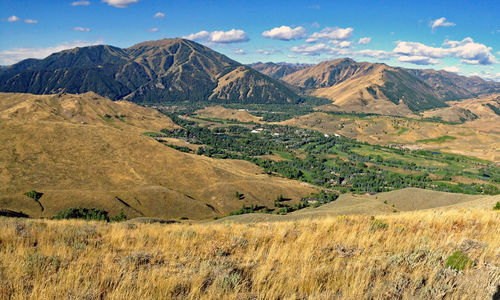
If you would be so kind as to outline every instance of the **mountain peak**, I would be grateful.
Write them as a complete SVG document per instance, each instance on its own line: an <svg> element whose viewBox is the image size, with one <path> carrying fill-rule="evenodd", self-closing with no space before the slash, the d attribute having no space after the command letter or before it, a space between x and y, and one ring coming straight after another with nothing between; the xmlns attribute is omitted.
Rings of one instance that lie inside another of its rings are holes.
<svg viewBox="0 0 500 300"><path fill-rule="evenodd" d="M9 92L27 92L37 94L54 94L62 91L77 94L93 91L100 95L116 100L125 99L138 103L157 103L189 100L194 101L222 100L232 102L285 103L297 101L300 97L283 84L256 72L233 72L244 66L226 56L196 42L180 38L175 38L142 42L125 49L104 45L76 48L52 54L47 59L23 61L0 72L0 91ZM245 74L237 79L225 75L230 74ZM226 85L225 81L231 82L231 86Z"/></svg>

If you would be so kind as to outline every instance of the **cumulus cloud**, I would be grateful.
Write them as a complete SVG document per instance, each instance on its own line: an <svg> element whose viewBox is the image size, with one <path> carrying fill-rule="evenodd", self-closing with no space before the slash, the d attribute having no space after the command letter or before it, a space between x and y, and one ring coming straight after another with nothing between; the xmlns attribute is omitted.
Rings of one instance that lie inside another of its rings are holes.
<svg viewBox="0 0 500 300"><path fill-rule="evenodd" d="M73 6L86 6L90 5L90 1L75 1L70 4Z"/></svg>
<svg viewBox="0 0 500 300"><path fill-rule="evenodd" d="M161 19L165 18L165 14L161 12L156 12L158 13L154 14L154 18L161 18Z"/></svg>
<svg viewBox="0 0 500 300"><path fill-rule="evenodd" d="M0 51L0 65L10 65L25 59L30 58L36 58L41 59L46 57L53 53L63 51L61 50L71 49L77 47L82 47L100 44L102 44L102 41L88 42L90 41L73 41L67 42L51 47L43 48L15 48L7 50Z"/></svg>
<svg viewBox="0 0 500 300"><path fill-rule="evenodd" d="M263 32L262 35L263 36L267 38L278 40L282 40L286 41L304 38L306 35L306 29L301 26L295 27L297 28L292 28L288 26L280 26L282 27L277 27Z"/></svg>
<svg viewBox="0 0 500 300"><path fill-rule="evenodd" d="M158 32L159 30L159 28L155 28L157 27L153 28L147 29L148 32Z"/></svg>
<svg viewBox="0 0 500 300"><path fill-rule="evenodd" d="M389 59L394 56L394 53L392 52L380 50L375 50L368 49L364 50L361 50L356 52L357 55L365 57L375 58L383 60L385 60Z"/></svg>
<svg viewBox="0 0 500 300"><path fill-rule="evenodd" d="M321 54L330 52L333 48L323 43L318 43L320 44L310 45L304 45L294 46L290 48L290 51L299 54L311 56L316 56Z"/></svg>
<svg viewBox="0 0 500 300"><path fill-rule="evenodd" d="M37 24L38 22L37 20L31 19L25 19L24 22L28 24Z"/></svg>
<svg viewBox="0 0 500 300"><path fill-rule="evenodd" d="M456 24L452 22L446 21L446 19L445 17L441 17L441 18L434 20L430 22L430 26L434 32L438 27L446 27L455 26Z"/></svg>
<svg viewBox="0 0 500 300"><path fill-rule="evenodd" d="M434 58L442 58L448 56L450 53L449 49L439 48L427 46L421 43L415 42L409 42L402 41L398 42L396 47L393 51L394 53L407 56L424 56Z"/></svg>
<svg viewBox="0 0 500 300"><path fill-rule="evenodd" d="M342 42L333 43L337 46L341 48L347 48L351 47L352 43L351 41L340 41Z"/></svg>
<svg viewBox="0 0 500 300"><path fill-rule="evenodd" d="M80 27L75 27L71 30L76 31L85 32L89 32L92 31L88 28Z"/></svg>
<svg viewBox="0 0 500 300"><path fill-rule="evenodd" d="M341 41L350 39L352 36L353 28L327 27L320 31L321 32L316 32L311 35L307 38L306 42L311 43L319 41Z"/></svg>
<svg viewBox="0 0 500 300"><path fill-rule="evenodd" d="M401 56L397 59L401 62L410 63L418 65L434 65L439 63L439 61L435 59L429 57L423 56Z"/></svg>
<svg viewBox="0 0 500 300"><path fill-rule="evenodd" d="M244 42L249 40L246 33L242 30L232 29L228 31L214 31L210 32L206 31L201 31L197 33L193 33L189 35L182 37L190 40L218 44L224 44L233 43Z"/></svg>
<svg viewBox="0 0 500 300"><path fill-rule="evenodd" d="M9 17L8 17L7 21L10 22L16 22L20 20L20 18L14 15L13 15Z"/></svg>
<svg viewBox="0 0 500 300"><path fill-rule="evenodd" d="M366 45L370 43L371 42L371 38L369 37L362 37L364 38L360 38L358 42L359 45Z"/></svg>
<svg viewBox="0 0 500 300"><path fill-rule="evenodd" d="M244 50L242 49L233 49L233 53L237 55L245 55L248 53Z"/></svg>
<svg viewBox="0 0 500 300"><path fill-rule="evenodd" d="M448 57L455 57L461 59L463 63L470 64L475 64L488 65L496 63L498 62L491 52L492 48L482 44L474 42L472 38L468 37L461 41L445 41L443 44L444 47L432 47L416 42L406 42L402 41L398 42L396 47L393 52L402 56L416 56L432 58L432 59ZM433 62L429 58L428 62Z"/></svg>
<svg viewBox="0 0 500 300"><path fill-rule="evenodd" d="M130 4L139 2L139 0L102 0L102 2L106 3L110 6L111 6L119 8L125 8L129 6Z"/></svg>
<svg viewBox="0 0 500 300"><path fill-rule="evenodd" d="M466 38L460 42L457 46L450 49L455 54L457 58L461 58L463 63L470 64L476 64L487 65L494 64L498 62L494 56L491 53L492 48L482 44L474 42L471 38Z"/></svg>
<svg viewBox="0 0 500 300"><path fill-rule="evenodd" d="M441 70L443 70L448 72L457 73L460 71L460 68L456 66L452 66L450 67L445 67Z"/></svg>

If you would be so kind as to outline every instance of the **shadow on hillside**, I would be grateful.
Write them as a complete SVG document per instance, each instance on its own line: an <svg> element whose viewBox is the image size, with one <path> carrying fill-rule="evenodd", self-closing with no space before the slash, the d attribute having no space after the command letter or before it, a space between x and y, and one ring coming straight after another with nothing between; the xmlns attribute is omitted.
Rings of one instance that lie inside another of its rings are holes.
<svg viewBox="0 0 500 300"><path fill-rule="evenodd" d="M495 293L492 297L492 300L500 300L500 285L497 286L497 291Z"/></svg>

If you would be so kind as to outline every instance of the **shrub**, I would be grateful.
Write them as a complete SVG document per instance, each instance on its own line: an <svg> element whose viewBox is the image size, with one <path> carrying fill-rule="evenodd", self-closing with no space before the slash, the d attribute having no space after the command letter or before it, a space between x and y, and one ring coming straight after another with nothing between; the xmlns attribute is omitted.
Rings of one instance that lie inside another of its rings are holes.
<svg viewBox="0 0 500 300"><path fill-rule="evenodd" d="M492 208L495 210L500 210L500 202L497 202L495 206Z"/></svg>
<svg viewBox="0 0 500 300"><path fill-rule="evenodd" d="M127 218L125 214L124 215L124 211L122 208L120 211L120 214L116 216L110 218L110 221L117 222L125 221Z"/></svg>
<svg viewBox="0 0 500 300"><path fill-rule="evenodd" d="M446 264L446 268L447 267L454 269L458 271L463 270L472 266L473 266L473 261L464 253L460 251L455 251L452 255L448 257Z"/></svg>
<svg viewBox="0 0 500 300"><path fill-rule="evenodd" d="M70 208L66 210L61 211L54 216L53 219L75 219L96 220L109 221L108 212L102 210L96 209L90 208L92 209L77 207L79 208Z"/></svg>
<svg viewBox="0 0 500 300"><path fill-rule="evenodd" d="M35 200L36 201L37 201L42 197L43 193L40 193L34 190L32 190L24 194L27 196Z"/></svg>
<svg viewBox="0 0 500 300"><path fill-rule="evenodd" d="M382 220L376 219L372 216L370 223L370 230L374 231L375 230L381 230L386 229L388 228L388 224L384 223Z"/></svg>

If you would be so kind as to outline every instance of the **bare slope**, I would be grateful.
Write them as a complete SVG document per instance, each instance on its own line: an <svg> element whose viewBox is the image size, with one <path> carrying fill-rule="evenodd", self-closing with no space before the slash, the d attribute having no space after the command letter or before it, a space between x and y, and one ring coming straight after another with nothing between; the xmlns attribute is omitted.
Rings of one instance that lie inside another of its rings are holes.
<svg viewBox="0 0 500 300"><path fill-rule="evenodd" d="M175 126L171 120L155 111L124 102L114 102L91 93L80 95L40 96L25 94L0 94L0 181L0 208L21 211L35 217L50 217L60 210L76 206L100 208L116 215L122 208L128 217L147 216L173 218L185 217L201 219L224 215L239 208L243 205L258 204L271 206L277 195L282 194L297 201L315 189L303 183L268 176L259 168L247 162L228 160L218 160L180 152L163 145L141 133ZM22 194L32 189L44 194L38 203ZM241 201L234 197L236 190L245 196Z"/></svg>
<svg viewBox="0 0 500 300"><path fill-rule="evenodd" d="M264 214L251 214L227 217L215 222L245 222L284 221L288 221L300 219L315 219L343 215L353 215L357 214L372 215L392 214L404 211L416 211L428 209L449 208L453 207L472 208L483 207L476 203L486 204L487 208L491 208L494 204L492 199L497 197L440 192L415 188L404 189L381 193L373 195L359 195L343 194L335 201L321 206L317 208L309 208L297 211L284 216Z"/></svg>
<svg viewBox="0 0 500 300"><path fill-rule="evenodd" d="M409 115L414 111L437 107L446 106L439 98L438 94L427 84L403 69L389 67L385 64L359 63L349 59L338 59L331 61L323 62L312 67L295 72L282 78L285 82L309 90L313 95L330 99L333 105L327 105L324 109L398 115Z"/></svg>

